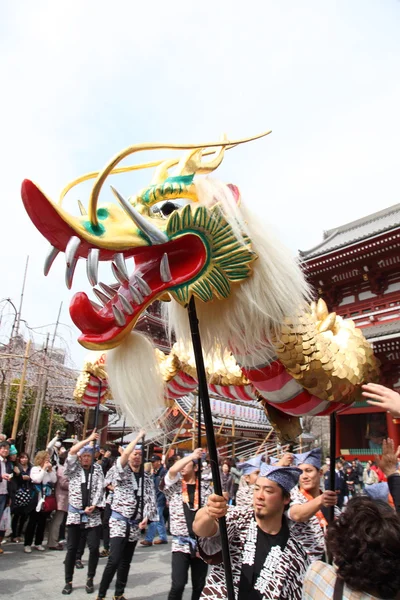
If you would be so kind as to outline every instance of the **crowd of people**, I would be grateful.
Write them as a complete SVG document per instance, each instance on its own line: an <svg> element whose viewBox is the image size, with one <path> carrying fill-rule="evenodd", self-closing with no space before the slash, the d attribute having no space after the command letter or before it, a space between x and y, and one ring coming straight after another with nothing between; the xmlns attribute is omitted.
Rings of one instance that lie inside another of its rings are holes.
<svg viewBox="0 0 400 600"><path fill-rule="evenodd" d="M97 593L97 600L105 598L115 579L113 600L123 600L131 564L138 543L144 547L171 544L171 585L167 600L180 600L191 575L192 599L222 600L228 598L218 520L225 516L235 597L239 600L321 600L325 599L364 600L400 598L400 493L399 450L390 439L384 440L381 456L363 466L357 459L348 463L340 456L335 463L335 489L330 489L329 460L322 464L322 451L318 448L299 454L288 451L278 458L259 454L241 461L222 458L219 464L223 495L215 494L209 463L203 449L167 458L155 454L145 463L141 442L143 430L128 444L120 447L117 456L97 446L99 437L95 430L87 439L75 443L67 450L56 435L45 450L37 452L32 462L26 453L18 453L12 440L0 436L0 543L10 529L9 543L23 542L26 554L45 551L44 539L47 530L47 550L63 552L65 580L62 595L73 593L74 571L83 567L82 557L87 546L86 593ZM101 556L107 559L101 574L95 582Z"/></svg>

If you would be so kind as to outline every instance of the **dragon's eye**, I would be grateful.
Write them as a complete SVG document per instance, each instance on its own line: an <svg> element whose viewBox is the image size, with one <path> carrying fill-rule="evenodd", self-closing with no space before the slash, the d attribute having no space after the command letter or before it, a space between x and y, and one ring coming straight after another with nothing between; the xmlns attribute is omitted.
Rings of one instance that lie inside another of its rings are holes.
<svg viewBox="0 0 400 600"><path fill-rule="evenodd" d="M174 211L179 209L180 207L179 205L174 203L170 201L166 202L160 206L160 211L163 216L168 216L174 212Z"/></svg>

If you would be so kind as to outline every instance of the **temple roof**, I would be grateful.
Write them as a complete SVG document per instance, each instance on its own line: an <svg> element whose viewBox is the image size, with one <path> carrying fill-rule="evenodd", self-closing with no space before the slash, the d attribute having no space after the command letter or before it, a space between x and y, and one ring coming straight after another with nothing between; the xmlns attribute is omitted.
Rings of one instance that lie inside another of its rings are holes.
<svg viewBox="0 0 400 600"><path fill-rule="evenodd" d="M379 324L362 328L362 332L366 339L371 340L373 339L377 341L376 337L377 338L383 338L383 339L387 336L395 334L400 332L400 319L387 322L383 322Z"/></svg>
<svg viewBox="0 0 400 600"><path fill-rule="evenodd" d="M323 255L338 249L372 237L384 232L389 231L400 226L400 203L372 214L330 230L324 232L322 242L309 250L299 252L302 262L315 257Z"/></svg>

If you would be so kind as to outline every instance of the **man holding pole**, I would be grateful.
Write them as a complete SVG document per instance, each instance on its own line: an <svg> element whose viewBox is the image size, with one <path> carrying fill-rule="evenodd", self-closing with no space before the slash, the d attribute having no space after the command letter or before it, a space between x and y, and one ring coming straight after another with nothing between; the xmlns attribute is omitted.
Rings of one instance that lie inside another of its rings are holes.
<svg viewBox="0 0 400 600"><path fill-rule="evenodd" d="M100 584L97 600L103 600L116 572L117 574L115 589L114 600L124 600L124 593L132 559L141 531L145 528L149 520L154 521L158 520L157 506L154 487L152 480L144 471L142 462L143 448L137 444L144 437L145 431L141 430L138 435L123 451L121 455L116 461L113 482L114 487L111 514L109 522L110 530L110 553Z"/></svg>
<svg viewBox="0 0 400 600"><path fill-rule="evenodd" d="M99 437L95 430L88 438L74 445L68 453L64 474L69 480L69 498L67 522L68 534L67 554L65 560L65 586L62 591L65 596L72 593L72 582L76 558L81 537L81 529L87 529L86 537L89 550L88 575L85 589L88 594L94 591L93 583L99 558L99 550L101 530L101 517L99 509L104 507L104 476L100 465L94 463L94 445Z"/></svg>
<svg viewBox="0 0 400 600"><path fill-rule="evenodd" d="M218 520L226 515L235 596L239 600L300 600L302 596L302 584L309 561L304 551L290 531L284 513L290 501L290 491L296 484L301 471L292 467L275 467L263 463L255 485L253 499L253 510L248 507L236 507L228 508L224 497L213 494L208 498L207 503L197 514L192 528L199 539L202 556L214 565L207 579L202 596L213 600L221 600L227 598L225 574L221 561L221 543Z"/></svg>
<svg viewBox="0 0 400 600"><path fill-rule="evenodd" d="M327 490L321 491L320 487L322 459L321 448L315 448L308 452L300 454L294 454L294 461L301 471L298 485L291 490L291 503L287 514L295 537L300 541L311 562L322 559L325 553L325 535L329 519L328 508L337 505L337 495L335 491Z"/></svg>

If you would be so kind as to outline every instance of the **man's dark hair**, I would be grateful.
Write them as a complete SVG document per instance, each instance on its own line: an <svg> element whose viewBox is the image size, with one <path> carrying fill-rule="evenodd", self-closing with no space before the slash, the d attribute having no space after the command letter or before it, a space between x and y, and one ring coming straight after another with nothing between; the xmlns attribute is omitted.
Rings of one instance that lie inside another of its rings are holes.
<svg viewBox="0 0 400 600"><path fill-rule="evenodd" d="M350 500L345 511L340 516L328 529L327 540L328 549L338 570L338 574L352 590L371 594L383 599L394 598L400 588L400 519L387 503L363 497L358 497Z"/></svg>
<svg viewBox="0 0 400 600"><path fill-rule="evenodd" d="M0 442L0 448L6 447L6 448L10 449L10 445L7 441L3 440L5 441Z"/></svg>

